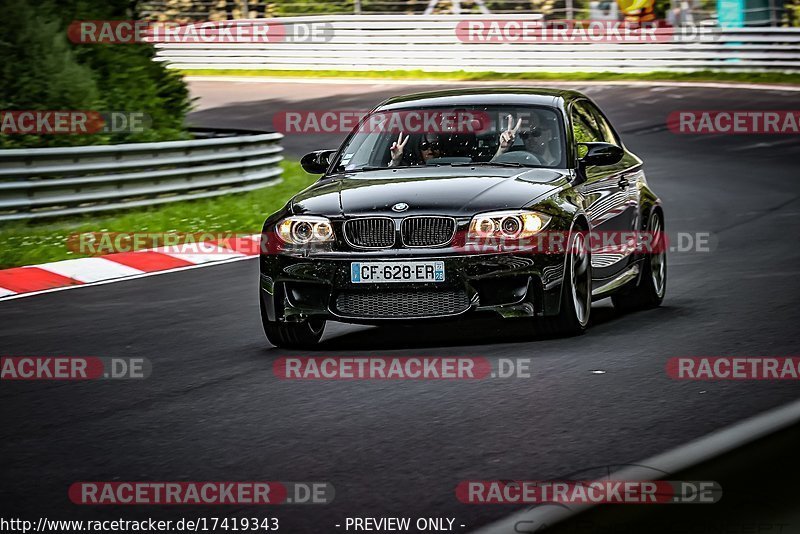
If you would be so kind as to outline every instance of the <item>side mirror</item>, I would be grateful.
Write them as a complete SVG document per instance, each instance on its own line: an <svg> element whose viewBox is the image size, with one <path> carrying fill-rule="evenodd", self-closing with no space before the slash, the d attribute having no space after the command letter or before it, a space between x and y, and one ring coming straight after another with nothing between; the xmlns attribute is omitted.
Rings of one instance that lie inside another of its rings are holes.
<svg viewBox="0 0 800 534"><path fill-rule="evenodd" d="M585 166L609 166L617 163L624 157L624 152L622 148L614 144L601 142L588 142L586 143L578 143L578 146L584 146L588 149L586 153L580 160Z"/></svg>
<svg viewBox="0 0 800 534"><path fill-rule="evenodd" d="M302 157L300 163L303 169L310 174L324 174L330 165L330 158L336 153L336 149L332 150L320 150L308 153Z"/></svg>

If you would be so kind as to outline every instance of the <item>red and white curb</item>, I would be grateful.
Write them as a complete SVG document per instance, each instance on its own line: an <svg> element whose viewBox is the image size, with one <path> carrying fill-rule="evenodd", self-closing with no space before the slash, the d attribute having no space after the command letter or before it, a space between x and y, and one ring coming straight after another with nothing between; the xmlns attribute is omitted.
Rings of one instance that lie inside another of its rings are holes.
<svg viewBox="0 0 800 534"><path fill-rule="evenodd" d="M257 257L260 244L260 233L223 240L163 247L132 252L124 252L95 257L79 258L29 266L0 270L0 301L52 291L88 286L179 270Z"/></svg>

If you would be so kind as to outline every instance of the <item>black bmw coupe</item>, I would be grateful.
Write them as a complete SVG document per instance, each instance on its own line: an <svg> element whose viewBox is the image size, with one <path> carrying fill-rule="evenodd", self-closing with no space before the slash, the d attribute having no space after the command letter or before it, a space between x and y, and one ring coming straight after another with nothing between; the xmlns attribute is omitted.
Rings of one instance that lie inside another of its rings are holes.
<svg viewBox="0 0 800 534"><path fill-rule="evenodd" d="M301 159L304 170L322 177L266 220L262 234L259 296L264 329L271 344L287 348L311 347L320 340L327 320L367 324L453 319L469 314L488 313L527 321L551 334L578 335L588 327L592 301L611 296L616 307L625 311L659 306L666 289L666 258L662 204L646 183L641 160L626 149L607 118L589 98L576 91L526 88L485 88L431 92L392 98L373 109L349 135L339 149L314 151Z"/></svg>

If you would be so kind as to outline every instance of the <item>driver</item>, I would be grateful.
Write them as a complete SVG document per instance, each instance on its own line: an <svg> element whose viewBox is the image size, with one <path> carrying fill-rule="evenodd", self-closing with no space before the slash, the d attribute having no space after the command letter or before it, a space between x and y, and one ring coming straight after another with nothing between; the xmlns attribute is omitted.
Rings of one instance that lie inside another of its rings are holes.
<svg viewBox="0 0 800 534"><path fill-rule="evenodd" d="M411 165L425 165L430 159L441 157L442 154L439 137L434 134L426 134L421 135L418 143L416 152L419 156L415 158L418 161ZM390 167L396 167L401 165L404 149L411 135L404 136L401 131L397 140L390 148L391 159L388 165Z"/></svg>
<svg viewBox="0 0 800 534"><path fill-rule="evenodd" d="M555 119L543 119L537 114L531 115L531 126L528 130L519 131L522 124L522 118L518 119L516 125L512 127L513 121L511 114L507 116L507 129L500 134L499 146L492 160L493 161L509 151L513 145L517 135L523 140L524 150L535 156L540 165L551 166L560 162L561 158L557 142L558 131L555 124Z"/></svg>

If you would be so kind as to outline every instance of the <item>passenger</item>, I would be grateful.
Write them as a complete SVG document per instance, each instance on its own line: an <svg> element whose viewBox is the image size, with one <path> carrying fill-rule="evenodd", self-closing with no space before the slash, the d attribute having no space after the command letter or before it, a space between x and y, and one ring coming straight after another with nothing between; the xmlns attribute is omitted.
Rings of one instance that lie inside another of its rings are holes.
<svg viewBox="0 0 800 534"><path fill-rule="evenodd" d="M538 115L533 114L531 128L519 132L522 122L522 118L517 121L516 126L512 127L512 116L508 115L507 129L501 133L499 145L493 161L509 151L513 145L517 135L523 140L524 150L535 156L538 161L534 162L543 166L552 166L558 164L561 160L558 138L558 129L555 123L555 117L542 119Z"/></svg>
<svg viewBox="0 0 800 534"><path fill-rule="evenodd" d="M442 153L439 139L437 135L425 133L420 137L415 154L412 155L410 165L425 165L430 159L441 157ZM404 137L402 131L398 137L397 141L393 143L390 149L391 158L388 167L396 167L401 165L405 147L411 135Z"/></svg>

